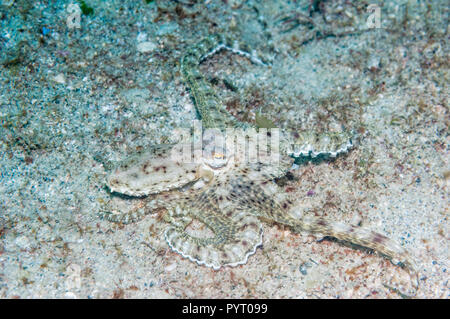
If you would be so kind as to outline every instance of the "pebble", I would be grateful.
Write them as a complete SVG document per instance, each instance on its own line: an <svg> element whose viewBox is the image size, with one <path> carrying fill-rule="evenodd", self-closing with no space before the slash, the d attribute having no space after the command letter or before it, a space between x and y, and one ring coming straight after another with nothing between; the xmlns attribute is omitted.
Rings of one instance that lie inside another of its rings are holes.
<svg viewBox="0 0 450 319"><path fill-rule="evenodd" d="M299 267L299 271L300 271L302 275L307 275L307 269L312 267L312 264L309 262L306 262L302 263Z"/></svg>
<svg viewBox="0 0 450 319"><path fill-rule="evenodd" d="M53 77L52 78L53 81L61 84L65 84L66 82L65 76L61 73Z"/></svg>
<svg viewBox="0 0 450 319"><path fill-rule="evenodd" d="M307 275L307 269L305 265L306 264L301 264L303 265L300 265L299 269L302 275Z"/></svg>
<svg viewBox="0 0 450 319"><path fill-rule="evenodd" d="M176 263L173 263L171 264L166 267L165 266L165 271L168 272L169 272L173 271L176 267Z"/></svg>
<svg viewBox="0 0 450 319"><path fill-rule="evenodd" d="M30 242L28 238L26 236L22 235L23 236L20 236L15 239L15 243L18 247L22 249L26 249L30 247Z"/></svg>
<svg viewBox="0 0 450 319"><path fill-rule="evenodd" d="M144 41L146 42L139 42L137 45L137 50L142 53L145 53L153 51L157 48L157 45L155 43L148 41Z"/></svg>
<svg viewBox="0 0 450 319"><path fill-rule="evenodd" d="M367 66L369 70L373 72L379 70L381 67L380 57L376 56L372 56L369 60Z"/></svg>

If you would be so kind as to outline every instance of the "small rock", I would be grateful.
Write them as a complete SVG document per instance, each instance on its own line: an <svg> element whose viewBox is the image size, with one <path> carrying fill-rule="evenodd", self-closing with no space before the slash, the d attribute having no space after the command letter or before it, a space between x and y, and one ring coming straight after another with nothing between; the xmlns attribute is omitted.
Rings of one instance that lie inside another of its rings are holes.
<svg viewBox="0 0 450 319"><path fill-rule="evenodd" d="M30 247L30 242L28 238L25 236L23 235L16 238L15 243L18 247L22 249L26 249Z"/></svg>
<svg viewBox="0 0 450 319"><path fill-rule="evenodd" d="M300 265L299 269L302 275L307 275L307 269L303 263L302 265Z"/></svg>
<svg viewBox="0 0 450 319"><path fill-rule="evenodd" d="M306 262L302 264L301 264L299 268L299 272L300 271L302 275L307 275L307 269L312 267L312 264L310 262Z"/></svg>
<svg viewBox="0 0 450 319"><path fill-rule="evenodd" d="M154 43L149 41L144 41L146 42L139 42L137 45L137 50L142 53L145 53L150 52L156 49L157 47L158 46Z"/></svg>
<svg viewBox="0 0 450 319"><path fill-rule="evenodd" d="M377 71L381 68L381 64L380 57L376 56L372 56L369 60L367 65L368 69L372 72L376 72Z"/></svg>
<svg viewBox="0 0 450 319"><path fill-rule="evenodd" d="M169 272L173 271L176 267L176 263L173 263L171 264L166 267L165 266L165 271L168 272Z"/></svg>
<svg viewBox="0 0 450 319"><path fill-rule="evenodd" d="M307 196L311 196L315 195L315 191L314 190L310 190L307 192Z"/></svg>
<svg viewBox="0 0 450 319"><path fill-rule="evenodd" d="M57 75L52 78L53 81L61 84L65 84L66 82L65 76L61 73Z"/></svg>

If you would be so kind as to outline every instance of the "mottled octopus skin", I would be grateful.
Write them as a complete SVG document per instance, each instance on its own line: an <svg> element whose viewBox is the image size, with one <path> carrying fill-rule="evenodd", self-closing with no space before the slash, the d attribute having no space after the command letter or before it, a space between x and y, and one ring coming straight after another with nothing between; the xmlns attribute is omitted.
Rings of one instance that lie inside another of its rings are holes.
<svg viewBox="0 0 450 319"><path fill-rule="evenodd" d="M228 158L226 164L219 168L213 169L203 162L189 163L174 160L169 154L172 145L157 145L147 153L126 162L113 171L106 181L111 191L132 196L147 196L145 207L125 213L115 212L106 212L101 215L112 221L126 223L137 221L150 211L163 207L169 212L163 216L169 225L165 232L165 238L172 250L199 264L218 269L224 266L234 266L246 263L249 256L253 254L262 243L262 228L261 221L269 221L288 226L294 231L316 233L373 249L388 257L394 262L405 266L412 274L416 274L416 266L406 251L398 244L385 236L367 229L324 219L307 217L299 218L289 212L297 210L290 201L276 202L264 189L265 185L278 177L284 176L291 168L295 157L315 157L321 155L333 157L346 152L353 146L350 133L331 133L318 135L306 131L294 142L282 138L279 156L279 162L270 164L261 162L249 163L236 157L230 150L226 150ZM263 64L261 60L246 52L238 49L220 36L212 36L205 39L188 51L181 61L181 69L184 80L189 89L205 128L221 128L230 127L249 128L248 124L240 123L228 113L209 84L199 70L199 62L222 49L227 49L250 58L253 62ZM204 224L214 233L213 237L199 238L187 233L186 228L194 219Z"/></svg>

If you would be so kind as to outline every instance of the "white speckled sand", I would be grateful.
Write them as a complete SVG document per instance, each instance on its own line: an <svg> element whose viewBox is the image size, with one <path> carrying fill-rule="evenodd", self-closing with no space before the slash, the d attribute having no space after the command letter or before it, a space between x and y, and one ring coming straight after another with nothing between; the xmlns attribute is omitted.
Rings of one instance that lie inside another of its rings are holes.
<svg viewBox="0 0 450 319"><path fill-rule="evenodd" d="M292 19L296 12L308 16L308 1L273 1L201 1L192 6L165 2L85 0L95 13L81 15L80 28L68 28L68 0L48 7L37 1L16 0L0 5L0 149L0 298L244 298L399 298L414 294L420 298L449 298L449 136L449 91L448 2L435 0L429 6L411 1L383 1L379 30L313 39L314 30L337 34L366 27L368 1L329 1L312 13L313 27L302 18ZM262 55L273 58L272 67L261 67L230 53L221 53L204 62L202 69L232 114L242 120L253 121L257 110L284 129L335 130L343 126L364 135L352 152L331 162L301 164L293 173L294 179L285 182L278 196L294 198L299 214L310 214L366 227L390 237L409 250L419 267L419 288L415 293L407 273L381 256L306 234L297 234L276 225L264 225L263 246L241 266L216 271L198 265L171 251L162 236L166 225L157 212L134 224L123 226L100 219L97 214L110 198L104 187L104 179L114 163L136 152L169 139L172 128L188 126L196 111L177 70L184 51L209 32L224 33L240 38Z"/></svg>

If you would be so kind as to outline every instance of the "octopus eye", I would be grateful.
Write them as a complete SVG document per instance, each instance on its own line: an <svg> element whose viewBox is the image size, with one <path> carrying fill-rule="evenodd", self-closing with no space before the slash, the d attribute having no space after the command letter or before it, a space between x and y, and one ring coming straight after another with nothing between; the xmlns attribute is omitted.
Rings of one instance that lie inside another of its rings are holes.
<svg viewBox="0 0 450 319"><path fill-rule="evenodd" d="M209 154L205 159L205 163L209 166L214 169L218 169L223 167L227 165L228 161L227 157L224 151L218 150L220 151L214 150L209 153Z"/></svg>
<svg viewBox="0 0 450 319"><path fill-rule="evenodd" d="M224 154L220 152L214 152L213 155L214 160L225 160L226 157L225 154Z"/></svg>

